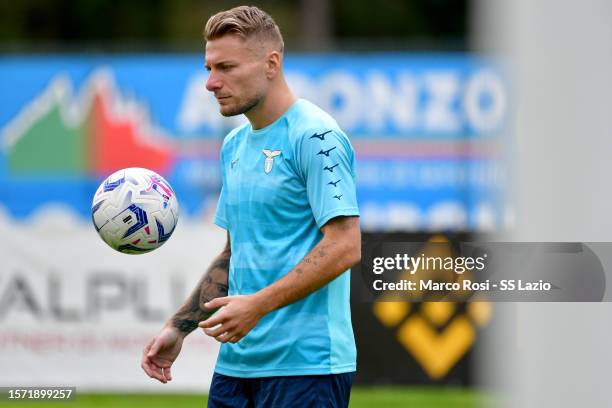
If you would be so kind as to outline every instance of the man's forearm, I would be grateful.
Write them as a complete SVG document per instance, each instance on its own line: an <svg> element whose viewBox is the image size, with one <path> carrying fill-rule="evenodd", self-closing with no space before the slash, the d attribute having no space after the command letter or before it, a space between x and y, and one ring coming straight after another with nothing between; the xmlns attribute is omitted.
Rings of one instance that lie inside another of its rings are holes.
<svg viewBox="0 0 612 408"><path fill-rule="evenodd" d="M334 233L326 234L322 239L287 275L265 288L256 293L262 303L266 313L292 303L302 298L333 280L360 260L361 252L361 242L357 218L348 218L337 222Z"/></svg>
<svg viewBox="0 0 612 408"><path fill-rule="evenodd" d="M206 308L204 304L213 299L219 297L227 296L228 290L228 275L231 252L226 248L212 263L185 303L170 320L168 323L182 332L185 336L197 328L199 322L208 318L216 310Z"/></svg>

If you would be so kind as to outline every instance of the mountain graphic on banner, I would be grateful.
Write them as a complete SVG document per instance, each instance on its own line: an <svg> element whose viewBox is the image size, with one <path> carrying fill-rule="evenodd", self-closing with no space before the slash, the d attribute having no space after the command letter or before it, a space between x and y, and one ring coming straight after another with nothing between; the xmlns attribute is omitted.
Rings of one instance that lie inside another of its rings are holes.
<svg viewBox="0 0 612 408"><path fill-rule="evenodd" d="M46 89L22 110L2 131L1 139L9 171L14 174L79 175L105 176L121 168L130 167L145 167L164 174L170 171L175 160L175 151L169 139L158 129L153 126L147 111L140 102L124 98L118 90L111 74L106 71L96 71L87 81L78 95L73 92L71 81L64 76L55 77Z"/></svg>

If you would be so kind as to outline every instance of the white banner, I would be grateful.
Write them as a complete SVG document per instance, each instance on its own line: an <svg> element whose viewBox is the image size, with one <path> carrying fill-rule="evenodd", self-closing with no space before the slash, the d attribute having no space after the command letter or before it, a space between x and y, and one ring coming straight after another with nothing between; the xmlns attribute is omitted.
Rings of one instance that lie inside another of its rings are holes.
<svg viewBox="0 0 612 408"><path fill-rule="evenodd" d="M0 210L0 330L0 360L6 369L0 371L0 384L20 386L75 386L80 390L112 391L135 391L148 390L157 392L208 391L219 346L217 342L197 330L187 338L173 370L173 381L165 385L147 377L140 367L142 349L187 297L211 261L225 245L225 232L209 222L181 219L171 239L162 247L151 253L140 255L126 255L113 251L98 237L92 225L64 208L47 207L23 222L14 221Z"/></svg>

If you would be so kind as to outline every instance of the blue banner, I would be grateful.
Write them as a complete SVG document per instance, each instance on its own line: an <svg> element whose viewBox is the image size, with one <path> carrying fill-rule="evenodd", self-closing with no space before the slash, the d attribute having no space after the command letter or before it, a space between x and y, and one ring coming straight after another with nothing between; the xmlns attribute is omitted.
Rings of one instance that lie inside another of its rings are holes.
<svg viewBox="0 0 612 408"><path fill-rule="evenodd" d="M63 204L81 217L88 217L91 197L101 179L122 167L148 167L165 175L177 192L184 215L198 215L214 209L220 182L217 158L221 140L230 129L244 121L244 117L224 118L219 114L216 100L205 89L204 55L76 56L7 56L0 58L0 180L0 206L12 217L25 219L47 204ZM465 55L372 54L288 55L285 62L286 78L297 95L315 102L335 117L352 140L358 159L358 192L365 228L412 230L434 229L469 230L501 225L505 209L500 195L505 178L500 162L499 139L507 126L509 97L507 83L500 68L491 62Z"/></svg>

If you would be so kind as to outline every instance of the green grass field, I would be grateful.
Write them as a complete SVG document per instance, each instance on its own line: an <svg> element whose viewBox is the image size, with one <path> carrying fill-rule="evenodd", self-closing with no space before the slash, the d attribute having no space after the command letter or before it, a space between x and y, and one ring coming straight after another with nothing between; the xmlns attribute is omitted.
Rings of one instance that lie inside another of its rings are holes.
<svg viewBox="0 0 612 408"><path fill-rule="evenodd" d="M372 387L354 387L351 396L350 408L394 408L407 407L430 408L476 408L490 406L494 406L492 397L476 391L452 388ZM114 394L77 394L76 400L67 402L18 402L14 403L0 402L0 407L31 408L53 407L58 408L98 408L102 407L123 408L182 408L205 407L206 395L162 394L130 394L126 395Z"/></svg>

